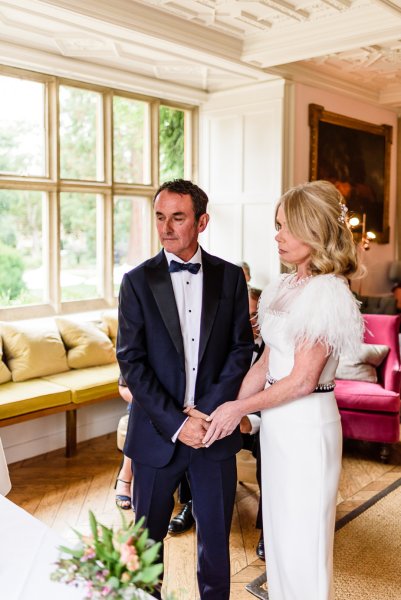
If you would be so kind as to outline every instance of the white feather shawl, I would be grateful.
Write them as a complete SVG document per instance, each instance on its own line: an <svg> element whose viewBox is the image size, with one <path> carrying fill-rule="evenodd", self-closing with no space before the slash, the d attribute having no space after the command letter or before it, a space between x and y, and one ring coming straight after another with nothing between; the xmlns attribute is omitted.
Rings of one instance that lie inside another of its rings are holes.
<svg viewBox="0 0 401 600"><path fill-rule="evenodd" d="M332 353L336 358L341 354L352 356L358 353L363 338L364 324L359 308L359 304L351 292L345 279L331 274L314 276L304 287L300 288L296 298L292 301L288 315L285 321L284 335L296 346L303 345L312 345L319 342L325 345L328 353ZM283 275L275 284L269 284L262 294L259 308L260 322L263 322L264 316L280 286L287 276Z"/></svg>

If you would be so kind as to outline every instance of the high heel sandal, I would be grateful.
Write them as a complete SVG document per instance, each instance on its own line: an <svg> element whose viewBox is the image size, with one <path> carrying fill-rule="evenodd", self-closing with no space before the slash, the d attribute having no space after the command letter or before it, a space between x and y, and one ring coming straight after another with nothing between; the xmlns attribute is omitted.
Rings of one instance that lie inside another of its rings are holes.
<svg viewBox="0 0 401 600"><path fill-rule="evenodd" d="M115 499L116 506L124 510L128 510L132 507L131 503L131 499L129 496L125 495L116 494ZM114 488L116 490L119 481L125 484L130 485L131 485L131 482L128 482L117 477Z"/></svg>

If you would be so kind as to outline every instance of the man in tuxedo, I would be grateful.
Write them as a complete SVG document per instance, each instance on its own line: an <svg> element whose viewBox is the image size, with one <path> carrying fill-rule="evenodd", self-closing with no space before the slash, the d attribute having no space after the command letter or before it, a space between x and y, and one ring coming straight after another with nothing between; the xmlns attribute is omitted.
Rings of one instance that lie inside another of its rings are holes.
<svg viewBox="0 0 401 600"><path fill-rule="evenodd" d="M217 406L236 396L251 359L253 343L248 311L247 289L242 270L232 264L210 255L198 246L198 235L206 228L209 218L206 212L208 199L205 193L190 181L177 180L163 184L155 194L154 210L159 238L164 249L157 255L125 275L120 288L119 322L117 354L122 374L135 399L130 416L124 451L132 460L134 477L133 504L137 519L145 515L150 537L161 542L166 535L174 503L173 494L184 473L188 476L193 498L193 511L197 527L198 555L198 582L201 600L229 600L230 582L229 536L236 489L236 466L235 455L242 446L239 427L229 436L207 448L201 443L209 424L204 420Z"/></svg>
<svg viewBox="0 0 401 600"><path fill-rule="evenodd" d="M260 412L242 417L240 424L240 429L242 436L243 444L243 448L251 451L256 460L256 476L258 483L260 493L255 527L261 530L260 536L256 548L256 555L264 561L265 557L263 531L261 486L261 466L259 432L261 419ZM183 505L181 510L171 520L168 529L169 533L176 535L183 533L192 528L194 521L192 510L192 500L191 491L185 476L178 487L178 494L179 502ZM257 319L257 311L258 303L262 290L248 286L249 316L254 339L254 346L251 364L253 364L259 359L263 352L264 348L264 344L260 334ZM246 281L248 281L246 272L244 266L248 263L240 263L239 265L243 270Z"/></svg>

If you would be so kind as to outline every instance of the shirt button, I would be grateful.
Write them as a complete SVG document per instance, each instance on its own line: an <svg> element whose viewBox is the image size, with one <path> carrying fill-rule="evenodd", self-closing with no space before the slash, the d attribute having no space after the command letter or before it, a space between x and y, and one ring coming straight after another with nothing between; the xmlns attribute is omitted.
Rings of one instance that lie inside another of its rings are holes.
<svg viewBox="0 0 401 600"><path fill-rule="evenodd" d="M192 312L190 308L189 310L190 314Z"/></svg>
<svg viewBox="0 0 401 600"><path fill-rule="evenodd" d="M197 369L193 368L193 372L194 371Z"/></svg>

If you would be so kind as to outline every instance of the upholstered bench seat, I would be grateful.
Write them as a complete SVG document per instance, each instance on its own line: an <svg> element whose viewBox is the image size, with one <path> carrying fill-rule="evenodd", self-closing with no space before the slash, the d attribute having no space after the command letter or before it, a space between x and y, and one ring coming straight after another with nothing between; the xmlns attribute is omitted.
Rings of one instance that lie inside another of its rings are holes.
<svg viewBox="0 0 401 600"><path fill-rule="evenodd" d="M94 400L98 401L101 397L108 398L113 396L118 397L118 384L119 368L117 362L111 364L69 371L54 375L49 375L44 378L47 382L71 389L71 399L74 404L88 403Z"/></svg>
<svg viewBox="0 0 401 600"><path fill-rule="evenodd" d="M386 389L376 383L362 382L364 381L336 380L335 395L339 409L382 411L385 412L398 413L400 404L399 394L391 390ZM350 395L350 388L352 385L352 395Z"/></svg>
<svg viewBox="0 0 401 600"><path fill-rule="evenodd" d="M65 386L39 378L17 383L13 382L3 383L0 387L0 419L6 419L51 408L67 405L71 403L71 391Z"/></svg>

